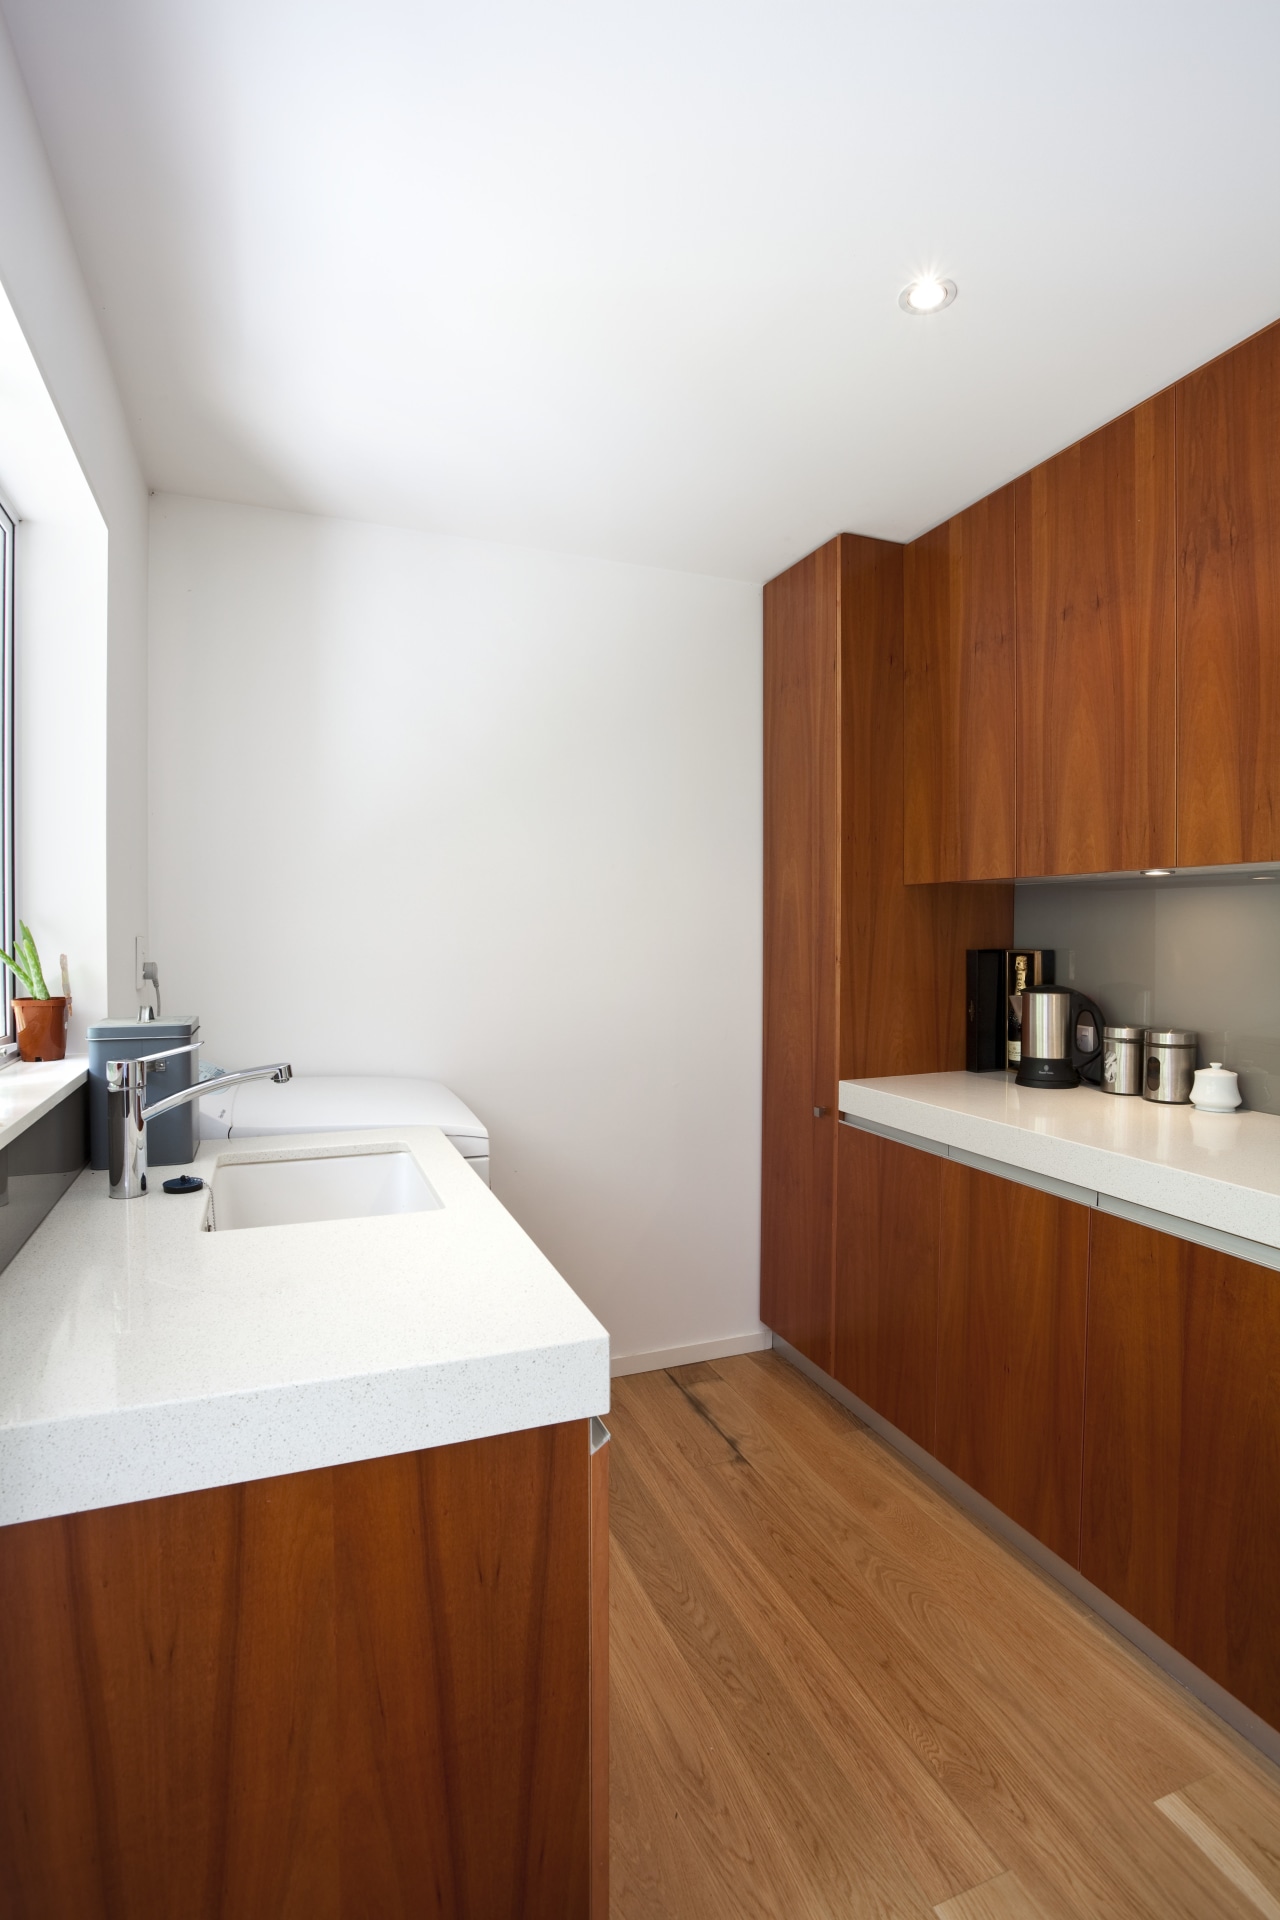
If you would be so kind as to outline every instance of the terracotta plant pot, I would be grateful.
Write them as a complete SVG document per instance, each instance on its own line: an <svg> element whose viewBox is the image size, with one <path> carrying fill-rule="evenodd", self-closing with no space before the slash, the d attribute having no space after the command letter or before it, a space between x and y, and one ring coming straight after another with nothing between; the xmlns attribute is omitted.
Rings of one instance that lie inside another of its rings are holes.
<svg viewBox="0 0 1280 1920"><path fill-rule="evenodd" d="M45 999L15 998L11 1002L15 1016L19 1054L23 1062L62 1060L65 1056L67 1033L67 1002L64 996Z"/></svg>

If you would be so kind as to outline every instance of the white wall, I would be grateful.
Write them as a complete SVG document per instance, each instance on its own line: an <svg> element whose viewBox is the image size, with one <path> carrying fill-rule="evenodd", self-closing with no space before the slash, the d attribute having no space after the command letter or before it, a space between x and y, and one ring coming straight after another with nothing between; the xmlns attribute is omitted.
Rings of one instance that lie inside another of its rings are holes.
<svg viewBox="0 0 1280 1920"><path fill-rule="evenodd" d="M146 931L146 492L116 388L7 33L0 23L0 279L13 316L0 304L0 346L7 346L0 383L0 487L25 524L20 528L18 698L19 823L18 904L55 968L58 949L69 950L80 1034L86 1019L134 1010L134 933ZM23 342L51 407L44 417L24 371ZM69 475L63 449L72 451L85 485Z"/></svg>
<svg viewBox="0 0 1280 1920"><path fill-rule="evenodd" d="M757 1333L761 960L761 595L754 585L161 495L151 518L151 927L168 1010L200 1013L208 1059L228 1067L283 1055L299 1070L437 1076L459 1091L492 1129L495 1190L611 1330L616 1358Z"/></svg>

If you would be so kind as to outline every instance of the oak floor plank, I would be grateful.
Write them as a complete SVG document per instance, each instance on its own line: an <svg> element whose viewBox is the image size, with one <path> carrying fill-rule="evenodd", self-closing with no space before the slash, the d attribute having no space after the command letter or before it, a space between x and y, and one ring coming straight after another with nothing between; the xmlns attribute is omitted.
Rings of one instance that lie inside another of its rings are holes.
<svg viewBox="0 0 1280 1920"><path fill-rule="evenodd" d="M729 1636L766 1670L773 1635L786 1649L774 1675L805 1670L795 1685L797 1726L816 1727L839 1761L849 1725L875 1763L888 1755L895 1793L928 1776L914 1819L926 1832L943 1796L988 1852L988 1872L972 1874L966 1892L1012 1871L1021 1890L1049 1920L1078 1915L1226 1917L1254 1913L1207 1859L1196 1858L1144 1792L1153 1750L1167 1738L1180 1786L1211 1771L1241 1779L1268 1804L1280 1805L1269 1770L1250 1766L1164 1678L1126 1660L1077 1608L800 1376L769 1355L615 1382L615 1457L641 1492L616 1523L615 1540L625 1555L630 1518L640 1530L634 1577L657 1590L657 1607L685 1635L707 1700L718 1686L714 1649L727 1635L711 1614L741 1614ZM1120 1770L1111 1715L1091 1732L1087 1707L1099 1662L1142 1756L1129 1779ZM977 1620L967 1630L984 1643L981 1661L967 1660L955 1615L985 1609L994 1598L999 1619L1021 1621L1016 1658L1001 1662L991 1650L1008 1627ZM1054 1702L1062 1673L1075 1674L1081 1702L1064 1735ZM1037 1622L1052 1683L1040 1688L1026 1618ZM628 1905L624 1894L613 1903L619 1918L661 1909ZM841 1698L825 1716L814 1708L819 1689ZM757 1391L767 1368L792 1381ZM917 1879L930 1842L924 1838L912 1859ZM900 1831L898 1813L882 1822L882 1838ZM798 1910L792 1893L773 1910ZM754 1711L744 1696L734 1712Z"/></svg>
<svg viewBox="0 0 1280 1920"><path fill-rule="evenodd" d="M1000 1864L956 1811L915 1756L890 1742L845 1683L844 1671L772 1582L741 1583L730 1566L705 1553L646 1469L642 1451L622 1447L615 1457L613 1492L631 1560L644 1588L705 1694L722 1697L731 1713L731 1732L741 1749L785 1797L787 1823L815 1861L824 1855L823 1880L845 1905L877 1883L891 1892L890 1910L906 1904L923 1913L949 1894L999 1870Z"/></svg>
<svg viewBox="0 0 1280 1920"><path fill-rule="evenodd" d="M622 1552L611 1557L611 1690L643 1743L647 1762L676 1792L667 1800L671 1817L663 1841L667 1864L661 1895L679 1901L676 1906L649 1905L650 1913L687 1912L701 1920L774 1920L779 1912L819 1916L821 1893L778 1832L763 1788L693 1681ZM630 1915L629 1885L624 1871L613 1876L612 1908ZM660 1808L650 1815L656 1830L662 1825Z"/></svg>
<svg viewBox="0 0 1280 1920"><path fill-rule="evenodd" d="M1014 1873L1010 1871L938 1904L934 1909L939 1920L1041 1920L1042 1911L1031 1898Z"/></svg>
<svg viewBox="0 0 1280 1920"><path fill-rule="evenodd" d="M1169 1794L1156 1803L1159 1810L1199 1853L1212 1863L1228 1884L1242 1895L1250 1907L1265 1920L1280 1920L1280 1903L1234 1849L1227 1844L1218 1830L1195 1809L1183 1794Z"/></svg>
<svg viewBox="0 0 1280 1920"><path fill-rule="evenodd" d="M1100 1910L1107 1886L1087 1865L1078 1873L1070 1834L1062 1830L1034 1777L1021 1775L1016 1765L926 1659L903 1647L874 1607L866 1607L842 1560L815 1535L802 1532L782 1502L772 1501L762 1486L732 1488L736 1473L717 1487L726 1460L748 1465L721 1440L722 1459L677 1395L655 1410L658 1375L636 1377L614 1407L614 1427L625 1445L637 1438L664 1476L663 1495L676 1511L684 1505L704 1528L703 1552L729 1566L744 1589L765 1584L772 1572L834 1652L847 1658L846 1685L858 1685L886 1720L885 1742L905 1739L932 1770L939 1783L1001 1860L1035 1868L1035 1852L1024 1862L1023 1834L1037 1834L1041 1851L1055 1854L1068 1894L1049 1903L1054 1920L1069 1920L1081 1911ZM1131 1904L1116 1911L1147 1915L1145 1904Z"/></svg>
<svg viewBox="0 0 1280 1920"><path fill-rule="evenodd" d="M1280 1901L1280 1801L1260 1790L1255 1780L1215 1773L1182 1788L1180 1797L1215 1829L1273 1897Z"/></svg>
<svg viewBox="0 0 1280 1920"><path fill-rule="evenodd" d="M1005 1687L1016 1672L1015 1704L1030 1683L1038 1716L1049 1707L1065 1729L1080 1722L1144 1799L1154 1799L1210 1769L1230 1748L1206 1719L1198 1725L1172 1697L1164 1678L1086 1609L952 1505L875 1435L785 1364L766 1354L767 1365L736 1368L731 1376L699 1381L694 1390L714 1414L719 1408L733 1434L763 1469L787 1477L815 1475L841 1510L878 1541L887 1579L926 1581L929 1637L953 1658L969 1661L989 1684ZM1056 1631L1064 1605L1074 1610L1082 1634L1090 1639L1089 1689L1081 1689L1079 1635L1063 1636ZM805 1390L799 1397L789 1393L788 1374Z"/></svg>

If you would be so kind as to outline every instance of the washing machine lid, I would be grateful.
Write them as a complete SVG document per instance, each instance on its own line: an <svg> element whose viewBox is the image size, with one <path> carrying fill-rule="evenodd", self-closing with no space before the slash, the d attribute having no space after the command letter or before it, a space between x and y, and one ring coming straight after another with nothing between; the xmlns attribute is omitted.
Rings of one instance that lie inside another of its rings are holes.
<svg viewBox="0 0 1280 1920"><path fill-rule="evenodd" d="M201 1099L201 1112L220 1122L217 1131L234 1139L298 1133L406 1126L439 1126L467 1158L489 1154L488 1131L464 1102L441 1083L420 1079L354 1076L297 1076L283 1085L266 1080L244 1083L219 1096L215 1079Z"/></svg>

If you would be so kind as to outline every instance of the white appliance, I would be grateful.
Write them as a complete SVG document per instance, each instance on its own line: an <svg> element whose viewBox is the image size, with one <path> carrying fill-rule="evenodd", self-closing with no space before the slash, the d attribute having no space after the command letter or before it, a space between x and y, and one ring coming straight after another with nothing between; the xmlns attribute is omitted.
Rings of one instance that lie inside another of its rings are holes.
<svg viewBox="0 0 1280 1920"><path fill-rule="evenodd" d="M486 1129L466 1104L441 1083L427 1080L355 1076L297 1076L281 1086L268 1080L242 1083L219 1095L215 1079L198 1103L201 1140L240 1139L300 1133L382 1128L431 1126L440 1128L485 1184L489 1184L489 1138Z"/></svg>

